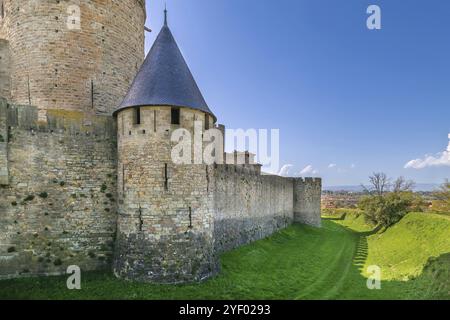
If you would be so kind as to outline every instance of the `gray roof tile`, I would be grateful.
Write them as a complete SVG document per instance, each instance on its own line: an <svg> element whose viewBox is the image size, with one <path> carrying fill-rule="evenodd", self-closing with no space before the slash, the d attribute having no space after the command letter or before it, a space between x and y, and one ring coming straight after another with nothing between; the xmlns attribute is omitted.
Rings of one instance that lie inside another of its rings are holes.
<svg viewBox="0 0 450 320"><path fill-rule="evenodd" d="M216 119L206 103L172 34L166 22L160 32L144 62L136 76L127 94L119 108L114 113L115 116L121 110L128 108L142 106L167 106L186 107L202 111L210 114Z"/></svg>

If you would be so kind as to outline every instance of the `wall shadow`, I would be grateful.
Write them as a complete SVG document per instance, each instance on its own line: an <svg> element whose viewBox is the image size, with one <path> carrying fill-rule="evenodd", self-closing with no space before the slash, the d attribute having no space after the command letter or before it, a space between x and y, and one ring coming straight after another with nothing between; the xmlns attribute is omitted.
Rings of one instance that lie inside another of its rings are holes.
<svg viewBox="0 0 450 320"><path fill-rule="evenodd" d="M433 300L450 300L450 253L444 253L437 257L429 257L421 273L417 277L411 278L405 281L395 280L381 280L381 290L371 290L367 288L367 282L368 278L363 275L365 265L369 254L368 237L380 232L382 227L377 227L370 231L366 232L359 232L335 222L342 219L325 219L330 221L347 232L353 233L357 239L351 267L348 276L348 282L342 286L341 291L332 298L337 300L358 299L363 299L406 300L410 299ZM353 292L360 292L358 297L353 296ZM355 290L358 286L360 290Z"/></svg>

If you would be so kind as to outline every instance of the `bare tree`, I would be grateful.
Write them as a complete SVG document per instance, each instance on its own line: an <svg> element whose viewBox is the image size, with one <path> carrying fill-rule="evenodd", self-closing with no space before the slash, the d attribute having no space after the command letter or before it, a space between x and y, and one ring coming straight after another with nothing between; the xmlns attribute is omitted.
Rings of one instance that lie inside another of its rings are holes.
<svg viewBox="0 0 450 320"><path fill-rule="evenodd" d="M392 191L395 192L401 192L412 191L415 185L415 182L411 180L407 180L402 176L400 176L400 177L396 179L392 185Z"/></svg>
<svg viewBox="0 0 450 320"><path fill-rule="evenodd" d="M443 185L435 192L434 191L434 195L437 199L447 201L448 201L450 205L450 181L447 179Z"/></svg>
<svg viewBox="0 0 450 320"><path fill-rule="evenodd" d="M390 177L389 179L385 173L378 172L380 173L373 173L373 175L369 177L370 185L372 186L367 187L363 185L362 186L364 190L364 192L370 193L374 193L381 197L385 192L389 191L390 185Z"/></svg>

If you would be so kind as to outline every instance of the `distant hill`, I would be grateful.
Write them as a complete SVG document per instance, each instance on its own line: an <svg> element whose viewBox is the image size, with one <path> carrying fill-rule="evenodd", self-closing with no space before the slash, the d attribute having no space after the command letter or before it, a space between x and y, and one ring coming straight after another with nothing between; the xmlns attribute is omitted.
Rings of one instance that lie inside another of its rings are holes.
<svg viewBox="0 0 450 320"><path fill-rule="evenodd" d="M325 191L337 191L356 192L362 192L363 188L359 185L349 185L347 186L324 186L323 189ZM419 183L415 185L414 191L418 191L427 192L433 191L439 188L440 184Z"/></svg>

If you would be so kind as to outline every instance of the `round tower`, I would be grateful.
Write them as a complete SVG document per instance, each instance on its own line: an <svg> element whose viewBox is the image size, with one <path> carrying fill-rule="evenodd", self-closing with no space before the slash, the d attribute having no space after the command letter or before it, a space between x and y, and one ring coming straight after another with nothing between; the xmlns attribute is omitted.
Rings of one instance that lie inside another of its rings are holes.
<svg viewBox="0 0 450 320"><path fill-rule="evenodd" d="M111 113L123 98L144 57L144 25L146 17L144 0L21 0L0 0L0 36L9 41L11 64L11 83L10 96L12 101L19 104L29 104L37 106L40 110L57 109Z"/></svg>
<svg viewBox="0 0 450 320"><path fill-rule="evenodd" d="M183 128L190 132L193 138L194 124L201 125L204 130L213 125L216 119L208 107L167 25L167 20L151 49L121 106L114 114L117 118L118 138L118 192L119 196L117 237L114 264L114 273L119 277L131 280L161 283L180 283L204 280L218 271L218 260L214 252L214 231L213 201L210 185L211 168L202 164L179 165L172 162L171 151L176 143L171 142L171 133L176 129Z"/></svg>

